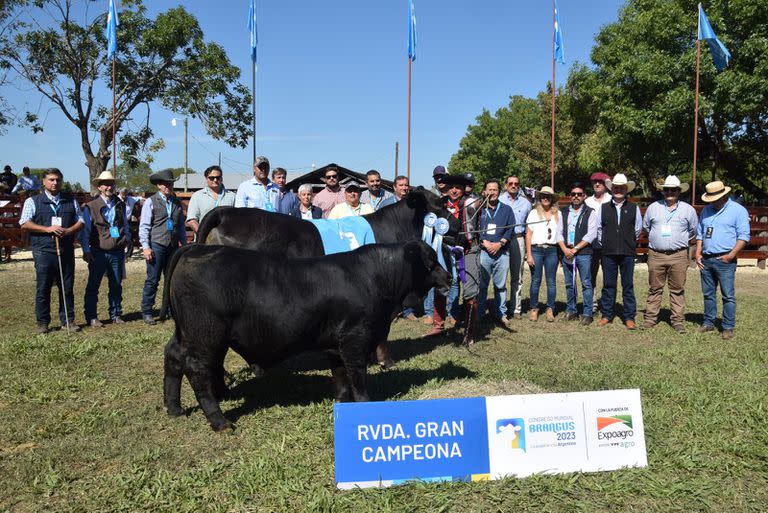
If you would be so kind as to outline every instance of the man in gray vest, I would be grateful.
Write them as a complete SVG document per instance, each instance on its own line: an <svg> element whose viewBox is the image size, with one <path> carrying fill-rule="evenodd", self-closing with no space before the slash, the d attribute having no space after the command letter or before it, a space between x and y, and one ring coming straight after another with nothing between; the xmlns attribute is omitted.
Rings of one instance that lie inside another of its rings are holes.
<svg viewBox="0 0 768 513"><path fill-rule="evenodd" d="M84 300L84 310L86 321L91 327L98 328L103 326L97 315L98 292L103 276L107 273L108 283L109 318L116 324L122 324L122 284L125 255L125 249L130 232L126 229L127 225L125 204L115 193L115 179L111 172L105 170L93 182L100 192L100 196L86 204L83 213L84 227L80 234L80 240L83 251L83 260L88 263L88 278Z"/></svg>
<svg viewBox="0 0 768 513"><path fill-rule="evenodd" d="M601 302L602 317L598 325L604 326L613 322L618 275L621 274L623 321L629 330L635 330L636 302L633 279L636 242L642 230L642 218L639 207L629 202L626 195L635 188L635 182L627 180L624 174L619 173L613 178L612 199L601 207L601 219L598 225L598 235L602 245L603 286Z"/></svg>
<svg viewBox="0 0 768 513"><path fill-rule="evenodd" d="M158 187L158 192L146 200L142 207L139 231L139 238L147 267L147 277L144 285L141 305L141 309L144 322L151 325L156 323L152 311L161 274L165 274L166 268L177 248L186 243L185 217L181 203L173 193L173 185L175 180L169 168L154 174L149 177L150 182Z"/></svg>

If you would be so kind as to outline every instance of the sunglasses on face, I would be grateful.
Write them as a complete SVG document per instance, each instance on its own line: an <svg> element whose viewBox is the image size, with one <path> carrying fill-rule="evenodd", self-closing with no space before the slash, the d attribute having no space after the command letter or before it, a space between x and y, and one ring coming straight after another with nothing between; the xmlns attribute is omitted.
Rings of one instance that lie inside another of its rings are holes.
<svg viewBox="0 0 768 513"><path fill-rule="evenodd" d="M519 186L520 184L520 182L509 182L508 181L507 186Z"/></svg>
<svg viewBox="0 0 768 513"><path fill-rule="evenodd" d="M569 196L574 197L581 197L585 196L585 193L579 193L573 192L569 194L571 195Z"/></svg>
<svg viewBox="0 0 768 513"><path fill-rule="evenodd" d="M606 184L602 181L597 180L592 182L593 185L599 185L603 186Z"/></svg>
<svg viewBox="0 0 768 513"><path fill-rule="evenodd" d="M214 181L218 181L222 179L222 176L220 175L211 175L207 177L208 179L209 180Z"/></svg>
<svg viewBox="0 0 768 513"><path fill-rule="evenodd" d="M337 179L338 179L338 175L336 174L332 175L326 175L326 180Z"/></svg>
<svg viewBox="0 0 768 513"><path fill-rule="evenodd" d="M541 195L540 198L541 201L547 200L546 201L552 202L552 197L548 195Z"/></svg>

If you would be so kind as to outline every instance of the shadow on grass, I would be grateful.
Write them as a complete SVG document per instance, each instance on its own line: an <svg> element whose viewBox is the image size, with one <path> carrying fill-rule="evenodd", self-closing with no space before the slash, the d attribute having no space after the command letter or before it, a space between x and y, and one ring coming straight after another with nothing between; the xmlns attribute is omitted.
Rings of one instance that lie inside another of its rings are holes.
<svg viewBox="0 0 768 513"><path fill-rule="evenodd" d="M325 375L294 374L285 369L272 369L264 377L250 379L239 384L230 390L230 398L235 399L244 398L244 404L225 412L226 416L234 421L259 409L278 405L285 406L306 405L332 398L334 394L330 371ZM422 385L433 379L439 378L446 381L471 378L475 376L474 372L462 366L447 362L434 369L394 369L374 374L368 374L367 379L368 391L372 401L380 401L395 398L408 392L411 388ZM198 409L197 405L189 411Z"/></svg>

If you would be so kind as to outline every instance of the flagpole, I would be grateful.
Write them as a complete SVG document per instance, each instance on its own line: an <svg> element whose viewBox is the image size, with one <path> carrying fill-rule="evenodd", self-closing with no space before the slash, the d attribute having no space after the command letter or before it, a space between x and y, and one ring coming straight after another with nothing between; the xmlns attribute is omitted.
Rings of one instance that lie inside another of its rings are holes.
<svg viewBox="0 0 768 513"><path fill-rule="evenodd" d="M553 0L553 18L552 61L552 82L551 86L552 100L552 111L551 134L551 159L550 176L551 174L550 187L554 190L555 158L555 130L556 122L555 105L556 85L555 87L556 78L555 35L554 31L556 27L556 13L555 0Z"/></svg>
<svg viewBox="0 0 768 513"><path fill-rule="evenodd" d="M697 167L698 135L698 123L699 101L699 89L700 67L700 50L701 42L697 37L696 54L696 81L695 104L695 119L693 155L693 167L692 190L692 195L691 202L694 206L696 202L696 189Z"/></svg>
<svg viewBox="0 0 768 513"><path fill-rule="evenodd" d="M116 93L115 89L116 75L116 69L115 58L113 55L112 64L112 90L113 94L112 115L112 145L113 175L115 179L117 178L116 163L116 121L115 117L116 109Z"/></svg>
<svg viewBox="0 0 768 513"><path fill-rule="evenodd" d="M411 153L411 112L412 72L412 60L410 56L408 58L408 121L407 144L407 175L410 184L410 175Z"/></svg>
<svg viewBox="0 0 768 513"><path fill-rule="evenodd" d="M256 62L252 58L252 114L253 118L252 125L253 136L252 143L253 150L252 151L252 163L255 163L256 157Z"/></svg>

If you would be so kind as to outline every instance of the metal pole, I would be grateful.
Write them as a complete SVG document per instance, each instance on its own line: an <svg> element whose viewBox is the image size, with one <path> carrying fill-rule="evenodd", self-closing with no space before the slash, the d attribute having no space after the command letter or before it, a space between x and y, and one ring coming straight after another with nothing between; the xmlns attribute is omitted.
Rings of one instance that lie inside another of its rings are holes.
<svg viewBox="0 0 768 513"><path fill-rule="evenodd" d="M112 90L113 94L112 115L112 139L113 137L112 145L113 177L117 178L116 165L116 121L115 117L116 111L116 93L115 89L116 75L116 69L115 60L113 57L112 64Z"/></svg>
<svg viewBox="0 0 768 513"><path fill-rule="evenodd" d="M395 164L394 168L395 170L395 179L399 174L398 168L399 154L399 142L395 142Z"/></svg>
<svg viewBox="0 0 768 513"><path fill-rule="evenodd" d="M696 64L696 81L695 104L695 119L694 138L693 161L692 195L691 202L694 206L696 202L696 189L697 167L698 137L698 120L699 98L699 87L700 65L700 40L697 39Z"/></svg>
<svg viewBox="0 0 768 513"><path fill-rule="evenodd" d="M185 135L184 144L184 179L185 177L184 193L188 192L188 119L186 116L184 119L184 131Z"/></svg>
<svg viewBox="0 0 768 513"><path fill-rule="evenodd" d="M255 163L256 157L256 62L252 58L252 113L253 119L252 123L253 139L252 144L253 148L253 152L252 156L253 160L252 163Z"/></svg>
<svg viewBox="0 0 768 513"><path fill-rule="evenodd" d="M65 313L67 334L71 333L70 332L70 326L67 307L66 293L65 288L62 265L60 249L60 243L58 237L54 236L60 276L60 281L61 289L60 287L61 299Z"/></svg>
<svg viewBox="0 0 768 513"><path fill-rule="evenodd" d="M555 36L554 31L556 20L555 2L553 1L553 19L552 58L552 82L551 86L552 102L551 142L551 164L550 169L551 181L550 185L554 191L555 158L555 136L556 116L555 112L556 80L555 45Z"/></svg>
<svg viewBox="0 0 768 513"><path fill-rule="evenodd" d="M407 143L407 175L410 184L410 175L411 153L411 93L412 61L409 55L408 60L408 120Z"/></svg>

